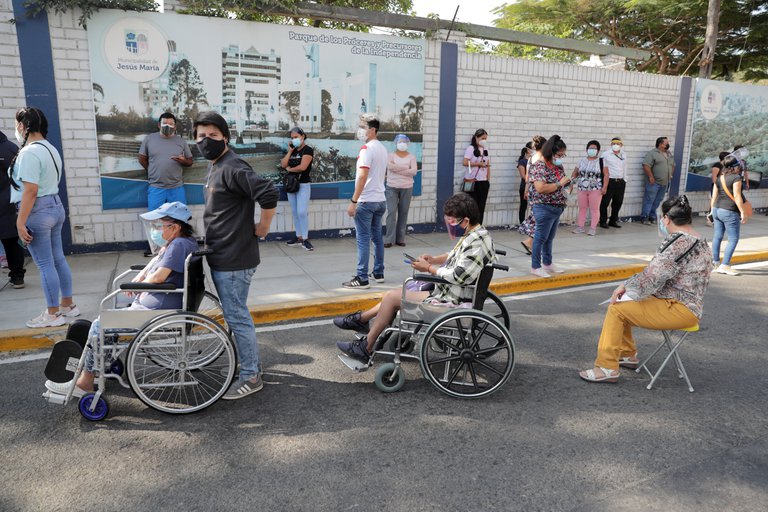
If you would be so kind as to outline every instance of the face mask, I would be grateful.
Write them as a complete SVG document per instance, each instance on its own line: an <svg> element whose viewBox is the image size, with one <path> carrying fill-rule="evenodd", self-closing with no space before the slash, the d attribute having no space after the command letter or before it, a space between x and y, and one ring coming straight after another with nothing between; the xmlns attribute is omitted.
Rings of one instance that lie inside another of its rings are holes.
<svg viewBox="0 0 768 512"><path fill-rule="evenodd" d="M172 126L167 124L161 124L160 129L161 134L165 136L169 136L173 134L176 128Z"/></svg>
<svg viewBox="0 0 768 512"><path fill-rule="evenodd" d="M477 142L479 146L486 147L487 143L487 139L480 139L482 140L478 140Z"/></svg>
<svg viewBox="0 0 768 512"><path fill-rule="evenodd" d="M598 150L594 148L590 148L587 150L587 154L589 157L593 157L597 156L598 152Z"/></svg>
<svg viewBox="0 0 768 512"><path fill-rule="evenodd" d="M670 146L670 144L668 143L664 145L664 150L668 150Z"/></svg>
<svg viewBox="0 0 768 512"><path fill-rule="evenodd" d="M162 230L152 229L150 232L150 237L153 243L160 247L166 246L167 242L162 236Z"/></svg>
<svg viewBox="0 0 768 512"><path fill-rule="evenodd" d="M222 140L216 140L206 137L196 144L202 156L207 160L216 160L223 153L226 148L226 141Z"/></svg>
<svg viewBox="0 0 768 512"><path fill-rule="evenodd" d="M365 142L367 138L367 129L363 128L358 128L358 129L356 133L356 139L360 141Z"/></svg>
<svg viewBox="0 0 768 512"><path fill-rule="evenodd" d="M408 145L408 144L404 142L401 142L397 144L397 150L403 152L407 151Z"/></svg>
<svg viewBox="0 0 768 512"><path fill-rule="evenodd" d="M558 167L562 166L563 164L563 160L560 158L556 158L553 160L553 164Z"/></svg>
<svg viewBox="0 0 768 512"><path fill-rule="evenodd" d="M293 138L291 142L292 142L293 147L296 148L300 147L302 143L302 139L299 137L295 138Z"/></svg>
<svg viewBox="0 0 768 512"><path fill-rule="evenodd" d="M615 152L619 152L621 148L621 145L617 144L613 144L612 146L612 150Z"/></svg>
<svg viewBox="0 0 768 512"><path fill-rule="evenodd" d="M20 145L24 143L24 138L21 132L20 133L17 127L15 130L15 135L16 139Z"/></svg>
<svg viewBox="0 0 768 512"><path fill-rule="evenodd" d="M452 240L460 237L464 236L465 232L466 232L466 228L460 226L463 221L463 219L457 224L451 224L446 215L445 220L446 227L449 235Z"/></svg>
<svg viewBox="0 0 768 512"><path fill-rule="evenodd" d="M663 217L659 217L658 222L658 228L660 236L664 237L665 238L670 235L666 225L663 222Z"/></svg>

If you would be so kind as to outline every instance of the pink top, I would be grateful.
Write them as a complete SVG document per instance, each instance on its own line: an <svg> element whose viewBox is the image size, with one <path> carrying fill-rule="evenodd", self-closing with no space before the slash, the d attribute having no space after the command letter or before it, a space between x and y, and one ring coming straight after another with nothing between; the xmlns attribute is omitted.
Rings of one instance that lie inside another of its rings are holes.
<svg viewBox="0 0 768 512"><path fill-rule="evenodd" d="M408 153L404 158L394 153L388 154L387 175L386 183L388 187L403 189L412 188L414 183L413 177L417 174L418 169L415 155Z"/></svg>
<svg viewBox="0 0 768 512"><path fill-rule="evenodd" d="M479 168L473 165L480 162L488 163L490 160L488 156L483 156L483 155L486 150L481 146L479 146L479 150L482 156L477 157L474 154L474 147L471 145L467 147L464 157L470 161L470 169L464 168L465 173L464 178L469 179L475 179L479 181L487 181L487 167L481 167Z"/></svg>

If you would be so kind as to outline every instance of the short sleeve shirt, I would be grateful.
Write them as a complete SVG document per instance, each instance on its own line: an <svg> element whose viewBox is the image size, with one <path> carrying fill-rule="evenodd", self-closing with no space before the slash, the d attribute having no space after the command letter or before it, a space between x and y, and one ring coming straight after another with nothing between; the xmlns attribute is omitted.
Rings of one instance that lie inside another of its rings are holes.
<svg viewBox="0 0 768 512"><path fill-rule="evenodd" d="M475 156L475 147L471 145L466 148L464 155L464 158L468 159L471 164L475 164L481 162L488 163L490 158L484 154L486 150L482 147L477 148L481 156ZM475 179L479 181L487 181L487 167L480 167L480 168L470 165L469 169L465 169L465 179Z"/></svg>
<svg viewBox="0 0 768 512"><path fill-rule="evenodd" d="M146 136L142 142L138 154L147 156L149 161L148 170L148 182L152 187L167 189L177 188L183 186L183 166L171 158L182 154L187 158L191 158L192 154L188 144L179 136L164 137L157 131Z"/></svg>
<svg viewBox="0 0 768 512"><path fill-rule="evenodd" d="M181 237L173 240L168 244L163 252L152 264L147 274L151 273L160 268L167 268L172 271L164 283L173 283L177 288L182 288L184 284L185 261L188 255L197 250L197 243L193 237ZM147 292L139 295L137 302L148 309L182 309L182 293L159 293Z"/></svg>
<svg viewBox="0 0 768 512"><path fill-rule="evenodd" d="M13 180L19 185L20 190L11 189L11 203L20 203L24 187L23 182L33 183L38 185L37 197L59 194L59 183L62 171L62 160L56 148L47 141L43 140L29 143L20 150L13 169Z"/></svg>
<svg viewBox="0 0 768 512"><path fill-rule="evenodd" d="M600 163L598 158L591 160L586 157L582 157L578 164L578 175L576 184L579 191L596 191L602 189L602 171L600 168Z"/></svg>
<svg viewBox="0 0 768 512"><path fill-rule="evenodd" d="M565 176L565 172L561 168L548 164L544 159L540 159L531 165L528 177L528 190L529 202L532 204L541 204L564 207L567 203L567 196L563 189L550 193L540 193L536 191L535 184L537 181L549 184L558 182Z"/></svg>
<svg viewBox="0 0 768 512"><path fill-rule="evenodd" d="M736 212L740 212L736 204L726 193L723 188L722 183L723 180L719 176L715 183L718 191L718 195L716 200L715 207ZM729 174L724 176L724 179L730 193L735 196L734 191L734 183L741 181L741 175L733 173L735 174ZM743 193L742 194L742 200L745 200Z"/></svg>
<svg viewBox="0 0 768 512"><path fill-rule="evenodd" d="M666 186L668 183L674 171L674 159L670 151L661 152L658 148L655 148L647 153L643 161L643 165L646 165L651 168L655 181L661 185Z"/></svg>
<svg viewBox="0 0 768 512"><path fill-rule="evenodd" d="M368 172L363 191L359 197L357 202L382 202L386 201L385 190L385 181L388 158L388 154L386 149L380 141L376 139L372 139L364 144L361 149L357 160L356 171L356 182L361 176L361 168L368 168Z"/></svg>
<svg viewBox="0 0 768 512"><path fill-rule="evenodd" d="M313 148L305 144L301 149L293 151L288 161L288 167L296 167L300 165L304 155L312 157L314 156L314 152ZM299 183L310 183L311 179L310 175L312 167L312 163L311 161L306 170L299 173Z"/></svg>

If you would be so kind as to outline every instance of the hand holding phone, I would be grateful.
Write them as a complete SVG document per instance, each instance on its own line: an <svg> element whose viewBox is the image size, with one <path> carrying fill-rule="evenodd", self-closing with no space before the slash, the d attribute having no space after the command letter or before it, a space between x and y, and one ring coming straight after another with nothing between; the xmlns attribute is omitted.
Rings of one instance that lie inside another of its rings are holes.
<svg viewBox="0 0 768 512"><path fill-rule="evenodd" d="M415 260L416 262L418 258L416 258L404 252L403 254L405 258L404 261L406 264L411 265Z"/></svg>

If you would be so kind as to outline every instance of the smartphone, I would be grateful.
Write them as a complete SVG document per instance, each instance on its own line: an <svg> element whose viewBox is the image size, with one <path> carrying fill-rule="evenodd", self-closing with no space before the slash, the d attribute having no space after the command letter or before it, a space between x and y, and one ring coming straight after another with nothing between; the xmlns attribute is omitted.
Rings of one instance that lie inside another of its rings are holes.
<svg viewBox="0 0 768 512"><path fill-rule="evenodd" d="M410 265L411 264L418 259L404 252L403 254L405 257L404 261L405 263Z"/></svg>
<svg viewBox="0 0 768 512"><path fill-rule="evenodd" d="M26 249L28 245L27 243L22 240L24 239L18 238L17 242L22 248ZM28 233L31 235L33 235L33 231L31 229L27 228Z"/></svg>

